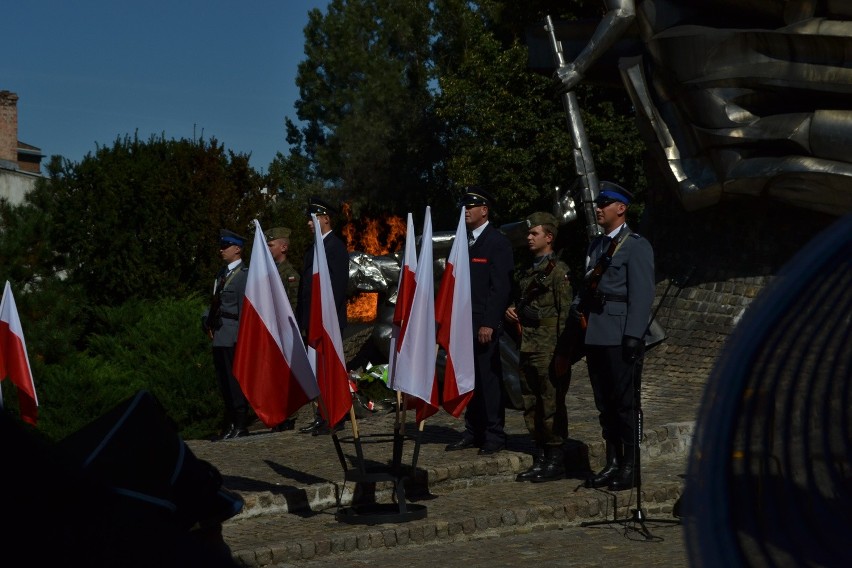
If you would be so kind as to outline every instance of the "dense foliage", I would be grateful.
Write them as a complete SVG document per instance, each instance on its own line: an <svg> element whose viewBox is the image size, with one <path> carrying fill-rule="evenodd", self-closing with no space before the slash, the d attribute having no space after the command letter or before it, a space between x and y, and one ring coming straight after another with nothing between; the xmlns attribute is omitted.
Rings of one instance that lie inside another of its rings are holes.
<svg viewBox="0 0 852 568"><path fill-rule="evenodd" d="M188 436L203 436L215 430L220 412L208 342L200 331L198 317L220 261L216 245L218 228L226 227L250 236L251 219L259 218L264 229L283 224L293 228L291 260L298 266L311 239L304 219L307 196L322 192L331 202L346 202L352 217L419 214L431 204L435 230L452 229L458 217L457 200L466 184L488 185L499 199L497 224L520 220L534 210L551 209L554 186L571 186L575 175L565 114L549 73L529 69L525 34L547 14L570 18L600 15L600 2L541 0L330 0L326 11L311 10L305 33L305 59L299 63L297 117L284 120L288 155L278 154L264 177L249 166L248 157L229 152L217 141L119 138L110 146L98 146L78 164L54 156L46 167L47 176L18 208L0 201L0 277L13 285L42 404L40 429L54 438L66 435L143 387L153 391ZM601 179L617 180L641 193L646 182L642 170L642 146L623 91L584 84L577 92ZM584 238L581 220L562 231L562 246L579 254ZM3 383L5 400L14 407L7 382Z"/></svg>

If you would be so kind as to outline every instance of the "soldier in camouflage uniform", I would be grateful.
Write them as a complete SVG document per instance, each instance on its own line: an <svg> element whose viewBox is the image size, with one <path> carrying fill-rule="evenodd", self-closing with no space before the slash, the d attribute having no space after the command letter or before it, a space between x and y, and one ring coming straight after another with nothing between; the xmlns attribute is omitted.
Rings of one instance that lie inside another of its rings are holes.
<svg viewBox="0 0 852 568"><path fill-rule="evenodd" d="M532 467L516 477L518 481L542 482L562 478L565 472L563 445L567 437L567 415L565 400L570 380L570 366L567 356L556 352L558 339L565 329L572 297L569 267L554 254L553 243L557 234L557 218L549 212L535 212L527 218L528 233L527 238L528 248L534 256L532 266L516 278L519 292L518 301L507 309L506 318L511 326L520 327L520 355L521 387L524 404L525 422L537 446L538 451Z"/></svg>
<svg viewBox="0 0 852 568"><path fill-rule="evenodd" d="M300 277L299 273L287 258L290 242L289 238L291 233L291 229L284 227L276 227L269 230L266 234L266 241L273 258L277 265L278 271L285 289L288 298L295 315L297 307L298 292Z"/></svg>
<svg viewBox="0 0 852 568"><path fill-rule="evenodd" d="M286 227L275 227L266 232L265 236L269 250L275 262L293 312L296 313L300 275L287 258L290 242L291 229ZM277 432L295 429L296 416L293 416L273 427L272 431Z"/></svg>

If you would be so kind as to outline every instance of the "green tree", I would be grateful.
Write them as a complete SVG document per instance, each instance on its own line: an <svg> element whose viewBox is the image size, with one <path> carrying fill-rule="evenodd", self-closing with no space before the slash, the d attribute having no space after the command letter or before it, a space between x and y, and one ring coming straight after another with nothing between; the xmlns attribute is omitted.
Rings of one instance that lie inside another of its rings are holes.
<svg viewBox="0 0 852 568"><path fill-rule="evenodd" d="M375 209L389 202L405 207L416 200L408 198L429 193L435 185L433 167L440 159L439 129L432 107L430 56L431 20L430 1L423 0L332 0L325 14L313 9L305 30L307 59L299 65L297 83L300 89L300 99L296 104L298 117L303 121L301 148L312 165L311 171L328 186L337 190L337 197L349 200L359 215L361 208Z"/></svg>
<svg viewBox="0 0 852 568"><path fill-rule="evenodd" d="M336 197L397 213L431 204L436 223L449 224L456 220L455 204L464 186L476 182L492 187L502 204L502 221L515 220L533 208L551 208L553 187L570 185L575 175L565 115L551 78L528 68L528 53L524 40L527 27L543 20L544 14L572 17L600 12L595 3L542 1L522 3L491 0L404 0L334 0L325 15L315 10L306 29L306 60L300 64L297 82L302 92L296 108L304 126L298 129L288 121L289 156L281 159L302 173L299 185L328 188ZM628 106L625 93L586 86L581 94L594 150L600 152L601 170L614 172L610 177L632 186L642 150L630 113L617 114Z"/></svg>
<svg viewBox="0 0 852 568"><path fill-rule="evenodd" d="M65 259L67 281L73 285L80 285L93 305L118 305L131 298L179 297L203 289L219 263L216 246L218 229L224 227L243 233L249 231L251 220L262 213L266 204L261 177L248 166L248 157L227 152L214 140L169 140L153 137L145 143L134 136L116 140L111 147L101 147L78 163L54 159L48 166L49 178L37 188L32 199L50 220L47 237L52 249Z"/></svg>

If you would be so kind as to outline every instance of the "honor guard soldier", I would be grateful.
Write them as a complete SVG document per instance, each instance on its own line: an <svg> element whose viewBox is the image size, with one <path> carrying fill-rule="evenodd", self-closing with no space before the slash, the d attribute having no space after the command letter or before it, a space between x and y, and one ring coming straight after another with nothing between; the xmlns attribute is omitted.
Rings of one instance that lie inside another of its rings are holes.
<svg viewBox="0 0 852 568"><path fill-rule="evenodd" d="M615 492L637 486L639 475L638 394L640 390L644 337L647 330L655 294L654 252L648 241L630 230L624 216L633 197L629 191L611 182L602 182L595 204L597 222L605 233L592 241L588 248L584 286L572 304L572 317L587 322L584 342L587 365L606 448L606 467L586 481L586 487L598 488L607 487Z"/></svg>
<svg viewBox="0 0 852 568"><path fill-rule="evenodd" d="M506 436L504 431L505 411L502 370L498 341L503 331L503 318L510 301L514 264L512 247L508 239L490 220L495 204L494 196L483 188L474 186L469 188L459 204L465 206L465 221L468 232L473 332L474 338L475 379L474 393L465 410L465 430L459 440L446 446L446 452L478 447L480 456L494 454L505 448Z"/></svg>
<svg viewBox="0 0 852 568"><path fill-rule="evenodd" d="M316 216L323 242L339 324L341 332L347 323L346 304L346 297L349 275L349 255L344 242L332 230L332 215L337 212L330 204L318 197L312 196L309 200L307 212L308 216L308 225L311 235L315 234L314 225L310 215ZM310 319L312 278L313 272L314 250L312 245L306 252L299 286L297 320L303 336L307 338ZM316 409L314 420L307 426L300 428L299 432L316 434L329 427Z"/></svg>
<svg viewBox="0 0 852 568"><path fill-rule="evenodd" d="M570 279L570 270L554 251L553 246L558 230L558 219L548 212L536 212L527 217L527 245L533 256L531 265L517 277L519 300L506 310L506 320L519 332L520 370L525 423L537 447L537 453L532 467L516 476L518 481L542 482L563 478L565 471L563 446L567 438L567 414L565 399L570 381L570 366L567 355L556 351L558 339L565 330L570 307L573 297Z"/></svg>
<svg viewBox="0 0 852 568"><path fill-rule="evenodd" d="M290 244L291 229L286 227L274 227L265 233L266 242L275 263L293 312L296 313L297 308L300 274L288 259L288 255ZM296 418L292 417L277 425L271 429L276 432L290 430L295 427Z"/></svg>
<svg viewBox="0 0 852 568"><path fill-rule="evenodd" d="M249 405L239 383L233 373L233 361L239 327L240 315L246 288L248 267L241 259L246 238L232 231L220 229L219 245L220 253L225 266L217 274L214 284L211 306L202 317L202 325L212 340L213 359L219 388L224 402L226 417L230 425L219 439L227 439L246 436L250 433L247 428Z"/></svg>
<svg viewBox="0 0 852 568"><path fill-rule="evenodd" d="M300 277L299 273L288 259L288 255L290 244L291 229L284 227L276 227L269 230L265 235L268 247L276 264L289 301L295 315L298 303L298 296Z"/></svg>

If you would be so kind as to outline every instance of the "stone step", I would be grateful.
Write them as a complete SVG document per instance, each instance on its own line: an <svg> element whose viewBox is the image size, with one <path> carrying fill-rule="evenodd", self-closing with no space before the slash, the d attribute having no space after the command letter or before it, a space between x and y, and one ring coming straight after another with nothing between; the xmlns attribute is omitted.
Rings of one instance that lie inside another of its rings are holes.
<svg viewBox="0 0 852 568"><path fill-rule="evenodd" d="M393 481L364 481L357 470L357 450L351 435L340 431L340 449L349 471L346 475L330 436L312 436L292 432L262 433L239 439L213 443L191 442L190 446L198 456L217 465L223 474L226 487L239 493L246 502L238 519L269 514L320 512L339 506L347 507L368 498L378 503L392 503L398 489ZM507 417L508 449L494 456L478 456L475 449L446 453L443 446L457 435L436 420L424 429L419 446L417 468L411 469L416 442L410 438L404 441L401 463L403 467L392 476L402 479L406 495L414 496L431 493L449 494L454 491L514 481L515 475L531 467L533 448L518 415ZM382 417L376 420L360 421L361 451L368 474L390 471L392 445L393 417ZM641 452L644 460L660 456L686 456L692 434L692 423L666 424L645 432ZM571 476L583 480L589 472L603 467L604 445L598 440L588 443L573 438L566 446L566 465ZM226 454L237 453L244 461L220 458L218 465L216 450L227 450ZM285 456L289 464L277 464L276 458ZM257 468L258 461L266 467Z"/></svg>
<svg viewBox="0 0 852 568"><path fill-rule="evenodd" d="M494 479L480 485L471 484L464 488L445 485L411 498L410 505L422 508L423 517L402 522L395 516L383 523L381 515L366 515L360 520L347 513L348 508L304 511L298 514L268 511L263 515L243 516L229 520L223 526L223 536L233 555L242 565L262 567L326 557L338 559L343 562L369 550L488 538L575 526L585 522L624 520L614 524L638 527L631 521L637 506L637 491L614 492L584 488L580 479L565 479L539 484ZM642 509L644 518L676 521L671 512L682 491L686 455L662 454L643 463ZM502 465L486 465L487 469L506 467ZM506 462L513 462L512 457L503 456Z"/></svg>

